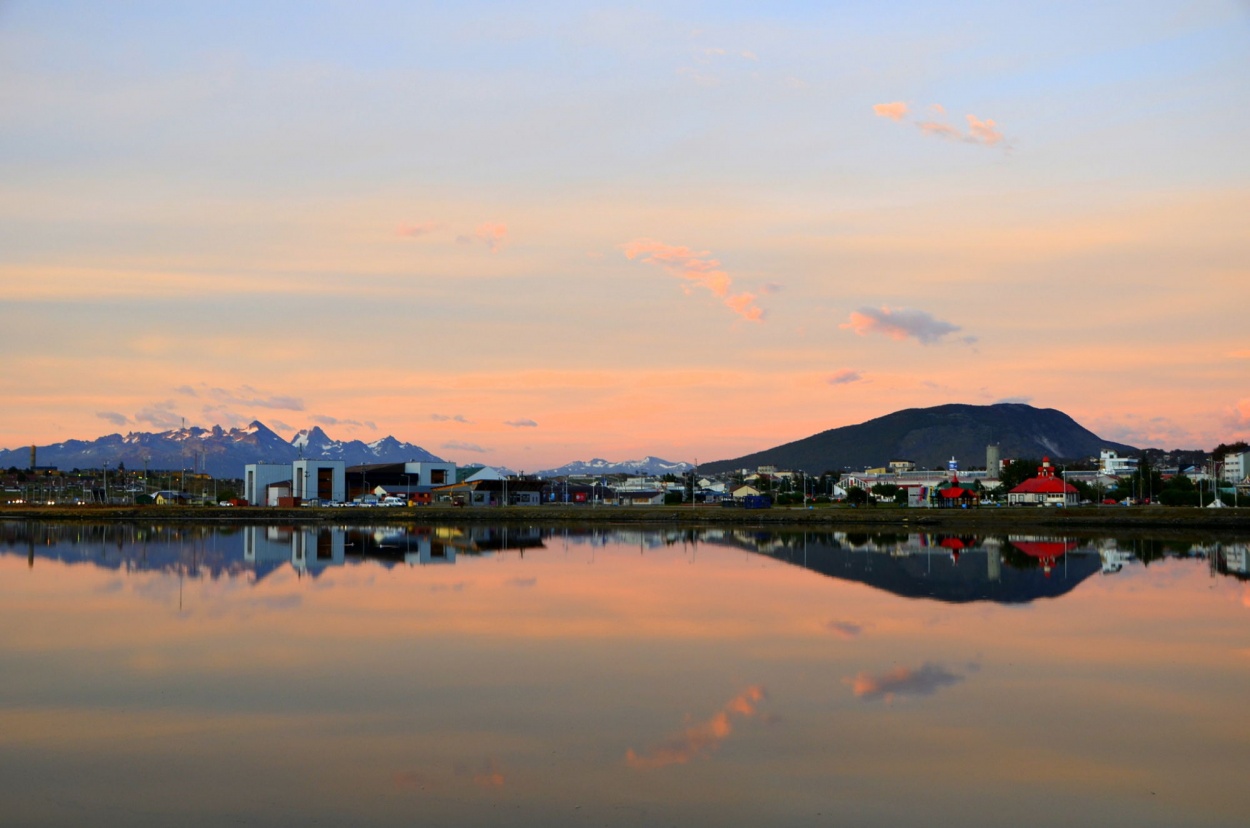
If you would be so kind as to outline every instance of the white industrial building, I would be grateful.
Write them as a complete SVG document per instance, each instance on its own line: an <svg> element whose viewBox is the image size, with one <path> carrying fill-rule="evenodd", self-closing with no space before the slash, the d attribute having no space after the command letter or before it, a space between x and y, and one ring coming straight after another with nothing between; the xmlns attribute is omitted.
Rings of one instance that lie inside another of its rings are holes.
<svg viewBox="0 0 1250 828"><path fill-rule="evenodd" d="M1250 452L1243 452L1239 453L1229 453L1224 456L1222 474L1223 480L1235 483L1240 483L1246 480L1250 472L1247 467L1250 462Z"/></svg>
<svg viewBox="0 0 1250 828"><path fill-rule="evenodd" d="M281 463L264 463L246 464L244 472L244 497L250 505L278 506L280 498L295 497L304 500L318 500L330 502L343 502L346 496L345 463L338 460L319 460L301 459L289 464Z"/></svg>

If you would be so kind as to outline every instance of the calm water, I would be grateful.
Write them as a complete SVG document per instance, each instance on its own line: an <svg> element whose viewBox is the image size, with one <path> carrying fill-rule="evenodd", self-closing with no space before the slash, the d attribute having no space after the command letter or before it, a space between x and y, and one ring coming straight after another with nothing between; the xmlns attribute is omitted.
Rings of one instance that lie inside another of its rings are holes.
<svg viewBox="0 0 1250 828"><path fill-rule="evenodd" d="M266 527L149 529L9 524L0 527L0 822L17 825L933 825L1244 825L1250 822L1250 588L1245 543L1007 537L433 527L359 531Z"/></svg>

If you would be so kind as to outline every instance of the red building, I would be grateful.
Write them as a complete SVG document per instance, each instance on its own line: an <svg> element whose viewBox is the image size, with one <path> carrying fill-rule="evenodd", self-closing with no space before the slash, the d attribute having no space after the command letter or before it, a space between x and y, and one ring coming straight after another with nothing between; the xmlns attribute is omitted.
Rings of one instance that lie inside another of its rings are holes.
<svg viewBox="0 0 1250 828"><path fill-rule="evenodd" d="M1008 492L1008 505L1067 506L1077 505L1080 499L1079 492L1074 487L1055 475L1055 470L1051 465L1047 456L1039 468L1037 476L1025 481Z"/></svg>
<svg viewBox="0 0 1250 828"><path fill-rule="evenodd" d="M965 508L979 506L980 496L977 492L960 486L957 473L953 473L949 487L938 489L933 498L933 505L938 508Z"/></svg>

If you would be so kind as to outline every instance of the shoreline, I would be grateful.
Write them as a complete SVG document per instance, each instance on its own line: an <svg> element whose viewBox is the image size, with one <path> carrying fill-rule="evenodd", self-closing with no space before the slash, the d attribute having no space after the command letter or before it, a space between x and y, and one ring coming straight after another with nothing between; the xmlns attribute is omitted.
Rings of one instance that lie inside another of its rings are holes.
<svg viewBox="0 0 1250 828"><path fill-rule="evenodd" d="M187 523L387 525L419 523L519 523L645 524L711 526L792 526L810 527L865 526L911 527L929 531L1045 530L1180 529L1217 532L1250 531L1250 507L1212 509L1192 507L986 507L974 509L913 509L885 506L859 508L831 507L810 509L779 507L755 510L702 507L567 506L566 505L454 508L433 506L358 508L294 507L86 506L0 507L0 520L52 522L100 522Z"/></svg>

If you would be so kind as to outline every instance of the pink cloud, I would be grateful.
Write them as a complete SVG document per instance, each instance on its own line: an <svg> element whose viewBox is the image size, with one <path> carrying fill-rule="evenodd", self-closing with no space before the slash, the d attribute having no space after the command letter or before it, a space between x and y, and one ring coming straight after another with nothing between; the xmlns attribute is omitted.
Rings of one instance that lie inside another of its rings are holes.
<svg viewBox="0 0 1250 828"><path fill-rule="evenodd" d="M880 309L865 307L850 314L849 320L839 327L852 330L861 337L875 332L899 341L913 338L925 345L937 343L949 334L962 330L959 326L937 319L925 311L904 308L896 309L884 306ZM976 339L969 337L963 341L970 342Z"/></svg>
<svg viewBox="0 0 1250 828"><path fill-rule="evenodd" d="M505 223L487 223L480 224L474 233L474 238L485 243L493 254L499 252L505 244L509 229Z"/></svg>
<svg viewBox="0 0 1250 828"><path fill-rule="evenodd" d="M1004 136L997 128L995 123L992 119L980 120L971 114L967 114L970 136L974 141L990 146L996 145L1002 141Z"/></svg>
<svg viewBox="0 0 1250 828"><path fill-rule="evenodd" d="M1250 427L1250 398L1240 400L1231 407L1230 423L1233 428L1243 431Z"/></svg>
<svg viewBox="0 0 1250 828"><path fill-rule="evenodd" d="M996 146L1003 143L1005 138L993 119L981 119L971 114L966 115L969 129L966 133L945 121L946 110L941 104L933 104L926 108L933 114L934 120L915 121L915 126L925 135L949 140L988 146ZM899 123L908 113L908 107L903 101L874 105L874 113Z"/></svg>
<svg viewBox="0 0 1250 828"><path fill-rule="evenodd" d="M707 721L697 723L643 755L637 754L631 747L626 754L626 762L631 767L639 769L653 769L682 764L715 751L733 731L733 716L748 718L756 715L758 703L766 697L763 686L750 686L742 693L732 699Z"/></svg>
<svg viewBox="0 0 1250 828"><path fill-rule="evenodd" d="M896 122L901 121L908 113L908 105L904 102L900 101L873 105L873 110L876 115L880 117L887 118Z"/></svg>
<svg viewBox="0 0 1250 828"><path fill-rule="evenodd" d="M732 278L720 268L720 262L712 257L709 251L696 252L685 246L673 246L651 239L634 239L621 247L629 260L637 259L663 268L671 274L686 281L691 285L702 287L721 299L724 304L737 314L750 321L760 321L765 313L755 304L756 296L750 292L732 293Z"/></svg>

